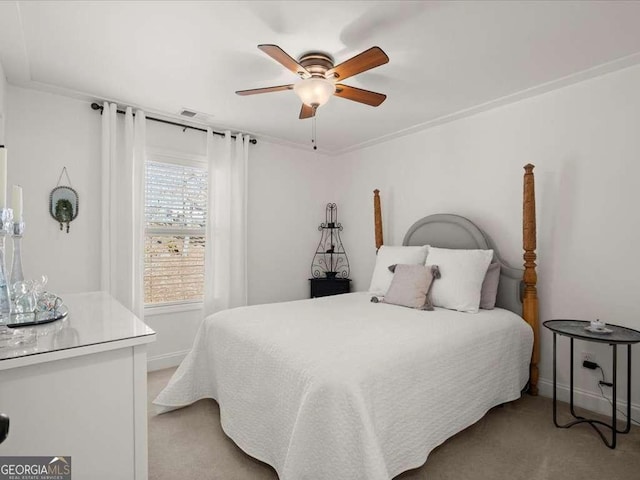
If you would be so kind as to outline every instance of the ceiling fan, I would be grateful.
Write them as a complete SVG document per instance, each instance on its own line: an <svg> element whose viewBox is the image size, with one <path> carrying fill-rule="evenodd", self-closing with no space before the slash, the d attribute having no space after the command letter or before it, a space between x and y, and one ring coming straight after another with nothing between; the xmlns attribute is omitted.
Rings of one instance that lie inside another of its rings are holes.
<svg viewBox="0 0 640 480"><path fill-rule="evenodd" d="M369 49L334 67L332 56L322 52L310 52L303 55L297 61L276 45L262 44L257 47L288 69L303 78L299 83L254 89L235 91L242 96L289 90L293 90L299 96L303 103L299 118L304 119L314 117L318 108L326 103L332 95L376 107L386 99L386 95L342 84L337 82L387 63L389 59L382 49L376 46Z"/></svg>

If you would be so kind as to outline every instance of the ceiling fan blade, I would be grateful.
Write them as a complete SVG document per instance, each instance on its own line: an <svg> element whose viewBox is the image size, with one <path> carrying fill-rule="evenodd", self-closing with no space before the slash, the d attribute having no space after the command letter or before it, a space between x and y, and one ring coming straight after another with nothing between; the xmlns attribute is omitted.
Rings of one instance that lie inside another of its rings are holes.
<svg viewBox="0 0 640 480"><path fill-rule="evenodd" d="M286 53L286 52L276 45L268 44L262 44L257 47L278 62L286 68L295 73L303 78L309 78L312 74L308 71L294 59Z"/></svg>
<svg viewBox="0 0 640 480"><path fill-rule="evenodd" d="M316 112L316 108L307 105L303 103L302 106L299 117L299 119L304 119L314 117Z"/></svg>
<svg viewBox="0 0 640 480"><path fill-rule="evenodd" d="M244 90L236 91L236 94L243 96L257 94L274 92L286 90L292 90L294 85L290 84L289 85L285 85L253 89Z"/></svg>
<svg viewBox="0 0 640 480"><path fill-rule="evenodd" d="M341 84L336 84L336 91L333 95L340 97L361 103L376 107L385 101L386 95L362 89Z"/></svg>
<svg viewBox="0 0 640 480"><path fill-rule="evenodd" d="M343 80L350 77L387 63L389 62L389 58L381 48L374 46L327 71L326 78L330 78L330 75L334 75L336 79Z"/></svg>

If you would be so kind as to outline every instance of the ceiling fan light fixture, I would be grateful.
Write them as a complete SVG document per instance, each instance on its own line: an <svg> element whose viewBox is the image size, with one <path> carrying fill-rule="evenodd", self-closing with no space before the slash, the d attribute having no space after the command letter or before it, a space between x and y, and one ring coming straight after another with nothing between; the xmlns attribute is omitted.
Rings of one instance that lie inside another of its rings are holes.
<svg viewBox="0 0 640 480"><path fill-rule="evenodd" d="M319 107L325 104L336 91L336 87L334 83L324 78L313 77L301 81L295 84L293 88L295 92L304 104L313 107Z"/></svg>

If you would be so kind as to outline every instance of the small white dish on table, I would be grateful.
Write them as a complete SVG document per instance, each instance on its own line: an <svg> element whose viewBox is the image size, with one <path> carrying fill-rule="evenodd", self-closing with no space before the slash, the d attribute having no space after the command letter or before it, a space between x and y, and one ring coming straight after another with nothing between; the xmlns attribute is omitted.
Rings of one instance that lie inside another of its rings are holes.
<svg viewBox="0 0 640 480"><path fill-rule="evenodd" d="M585 331L586 330L592 333L596 333L603 334L611 333L614 331L606 327L606 323L601 321L598 319L594 320L596 321L591 321L589 325L585 327Z"/></svg>

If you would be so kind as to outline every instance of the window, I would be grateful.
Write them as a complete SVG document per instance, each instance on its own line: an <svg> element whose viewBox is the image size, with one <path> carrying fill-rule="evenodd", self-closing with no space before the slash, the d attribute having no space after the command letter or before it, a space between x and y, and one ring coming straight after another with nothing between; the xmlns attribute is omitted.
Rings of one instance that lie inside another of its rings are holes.
<svg viewBox="0 0 640 480"><path fill-rule="evenodd" d="M170 163L159 161L147 161L145 173L145 258L144 277L145 305L150 305L202 301L203 297L205 238L205 228L207 201L207 170L204 166Z"/></svg>

